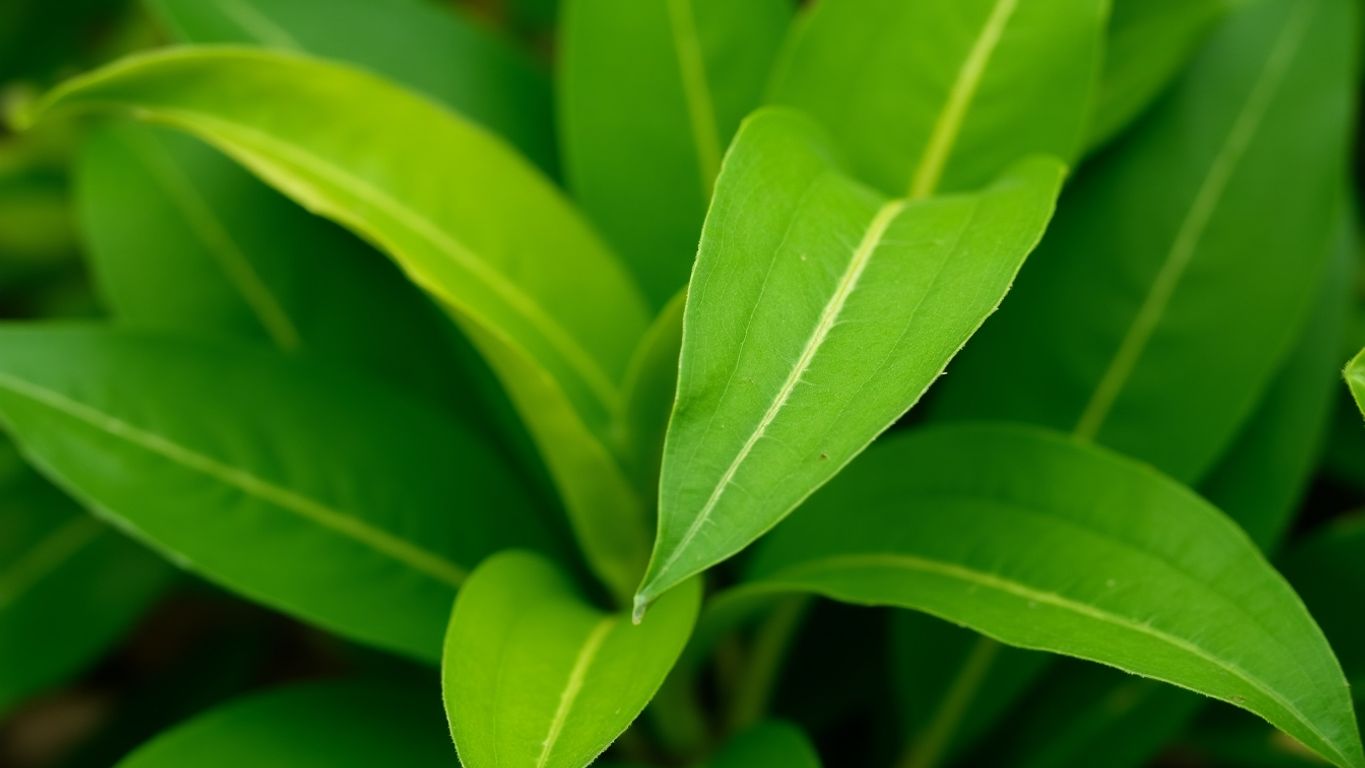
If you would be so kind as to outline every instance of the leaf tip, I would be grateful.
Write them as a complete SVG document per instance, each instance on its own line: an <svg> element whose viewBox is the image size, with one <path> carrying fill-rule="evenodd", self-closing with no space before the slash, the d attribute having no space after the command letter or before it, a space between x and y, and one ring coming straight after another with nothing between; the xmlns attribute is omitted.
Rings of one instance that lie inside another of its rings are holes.
<svg viewBox="0 0 1365 768"><path fill-rule="evenodd" d="M643 619L651 601L643 592L634 595L631 619L633 625L640 625Z"/></svg>

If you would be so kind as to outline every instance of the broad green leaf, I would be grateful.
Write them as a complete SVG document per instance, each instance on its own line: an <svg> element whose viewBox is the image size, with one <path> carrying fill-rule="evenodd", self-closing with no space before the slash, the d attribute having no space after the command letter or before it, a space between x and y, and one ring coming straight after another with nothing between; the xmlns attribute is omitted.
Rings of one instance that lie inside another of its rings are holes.
<svg viewBox="0 0 1365 768"><path fill-rule="evenodd" d="M916 200L886 199L845 175L822 132L806 117L774 107L747 120L728 157L706 225L685 313L677 400L664 447L658 535L647 576L636 599L638 609L676 583L733 554L771 528L915 403L951 358L999 302L1048 221L1064 170L1056 160L1032 157L1017 164L981 192Z"/></svg>
<svg viewBox="0 0 1365 768"><path fill-rule="evenodd" d="M251 44L354 63L449 104L471 120L507 138L523 154L547 171L553 171L555 159L550 87L545 73L525 54L459 14L419 0L373 0L339 3L328 0L148 0L149 8L181 42L200 44Z"/></svg>
<svg viewBox="0 0 1365 768"><path fill-rule="evenodd" d="M112 110L188 131L211 143L311 210L336 220L380 245L414 281L453 312L499 375L540 448L568 506L576 534L599 576L624 599L643 566L648 539L642 503L609 448L609 423L621 406L621 379L647 323L644 304L627 275L554 187L494 136L427 101L357 70L304 57L247 49L213 48L144 55L72 81L47 97L46 111Z"/></svg>
<svg viewBox="0 0 1365 768"><path fill-rule="evenodd" d="M603 613L585 600L567 575L540 557L514 551L491 558L475 572L455 603L446 639L442 675L447 714L460 759L465 768L581 768L594 760L630 725L656 692L683 649L697 615L701 591L696 581L662 599L646 620L635 626L625 614Z"/></svg>
<svg viewBox="0 0 1365 768"><path fill-rule="evenodd" d="M0 331L0 417L33 464L91 509L183 564L231 589L347 636L424 659L436 659L450 602L466 575L485 555L510 545L537 544L540 532L518 479L457 421L347 373L302 365L263 350L98 328L11 328Z"/></svg>
<svg viewBox="0 0 1365 768"><path fill-rule="evenodd" d="M1345 679L1324 637L1288 584L1270 567L1249 539L1207 502L1144 465L1060 435L1024 427L980 425L925 430L879 444L772 535L756 553L749 590L812 591L838 600L914 608L961 624L1007 644L1079 657L1194 690L1255 712L1340 766L1365 766Z"/></svg>
<svg viewBox="0 0 1365 768"><path fill-rule="evenodd" d="M1065 429L1154 464L1178 480L1195 481L1207 472L1236 435L1294 341L1321 278L1335 230L1351 107L1354 4L1347 0L1252 0L1221 25L1181 81L1140 126L1071 182L1047 236L1000 312L956 361L940 392L939 416L1027 421Z"/></svg>
<svg viewBox="0 0 1365 768"><path fill-rule="evenodd" d="M823 0L795 30L771 88L771 101L805 110L829 129L849 156L855 174L888 193L918 198L940 191L971 190L988 183L1014 161L1029 154L1046 153L1070 161L1078 155L1099 68L1105 0Z"/></svg>
<svg viewBox="0 0 1365 768"><path fill-rule="evenodd" d="M1348 274L1355 245L1350 226L1343 226L1332 264L1294 350L1285 361L1231 449L1199 487L1202 495L1227 513L1263 551L1274 552L1300 501L1312 472L1332 400L1340 335L1347 302ZM1001 760L1029 768L1085 768L1100 749L1114 768L1144 766L1202 710L1203 700L1187 692L1134 679L1111 670L1090 669L1078 664L1059 664L1014 711L990 741L1008 745L1000 747ZM1008 666L1018 663L1009 656L1024 654L1004 648L997 660Z"/></svg>
<svg viewBox="0 0 1365 768"><path fill-rule="evenodd" d="M1365 350L1362 350L1347 366L1344 372L1345 377L1352 395L1361 411L1365 415Z"/></svg>
<svg viewBox="0 0 1365 768"><path fill-rule="evenodd" d="M705 763L705 768L821 768L821 763L818 755L808 739L800 729L786 723L773 721L761 724L737 736L724 746L716 757Z"/></svg>
<svg viewBox="0 0 1365 768"><path fill-rule="evenodd" d="M406 768L447 768L454 765L454 756L435 703L435 691L370 681L340 680L299 684L229 702L159 736L117 764L119 768L232 768L248 765L258 768L370 768L381 765L400 765Z"/></svg>
<svg viewBox="0 0 1365 768"><path fill-rule="evenodd" d="M473 399L469 384L451 356L450 324L389 262L350 234L302 210L220 154L193 139L160 127L115 123L98 127L85 141L78 160L77 199L92 270L107 303L119 321L137 327L260 340L288 352L301 352L380 375L438 402Z"/></svg>
<svg viewBox="0 0 1365 768"><path fill-rule="evenodd" d="M79 508L31 472L17 467L0 486L0 717L26 697L70 678L118 640L162 591L175 573L163 561Z"/></svg>
<svg viewBox="0 0 1365 768"><path fill-rule="evenodd" d="M1180 72L1219 19L1237 0L1113 0L1102 73L1094 110L1089 127L1087 142L1091 148L1104 144L1131 123L1151 104Z"/></svg>
<svg viewBox="0 0 1365 768"><path fill-rule="evenodd" d="M696 252L699 235L723 153L743 117L757 105L794 9L789 0L567 0L561 18L558 78L561 139L568 184L577 201L631 266L652 302L660 306L686 284Z"/></svg>

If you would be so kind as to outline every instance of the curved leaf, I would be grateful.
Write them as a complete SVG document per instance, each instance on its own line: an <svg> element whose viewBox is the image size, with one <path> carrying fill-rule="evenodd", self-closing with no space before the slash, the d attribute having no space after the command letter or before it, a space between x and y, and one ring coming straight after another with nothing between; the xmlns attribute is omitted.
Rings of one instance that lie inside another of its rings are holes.
<svg viewBox="0 0 1365 768"><path fill-rule="evenodd" d="M686 283L694 259L702 223L724 151L741 120L757 104L794 8L790 0L570 0L562 8L558 75L560 124L568 185L578 202L630 264L650 298L660 306Z"/></svg>
<svg viewBox="0 0 1365 768"><path fill-rule="evenodd" d="M493 557L475 572L455 603L445 644L443 675L446 708L461 763L468 768L516 767L577 768L588 765L620 735L646 706L681 653L697 615L701 589L697 581L662 600L646 621L634 626L624 614L604 614L585 601L567 576L540 557L514 551Z"/></svg>
<svg viewBox="0 0 1365 768"><path fill-rule="evenodd" d="M1348 0L1251 0L1221 26L1171 95L1134 132L1079 175L1063 197L1056 221L1000 313L959 357L939 393L939 416L1027 421L1064 429L1153 463L1179 481L1198 481L1227 448L1289 350L1320 281L1335 236L1353 86L1352 44L1356 5Z"/></svg>
<svg viewBox="0 0 1365 768"><path fill-rule="evenodd" d="M351 680L300 684L230 702L156 737L119 763L117 768L231 768L248 765L264 768L371 768L378 765L401 765L407 768L435 768L452 766L454 757L437 709L431 692L384 683Z"/></svg>
<svg viewBox="0 0 1365 768"><path fill-rule="evenodd" d="M1060 163L1043 157L1022 161L982 192L917 201L887 200L844 175L824 136L807 118L785 109L767 109L746 121L728 158L706 226L685 314L677 399L665 443L661 482L658 539L636 606L642 607L672 585L735 553L772 527L915 403L945 365L1004 296L1018 268L1046 226L1063 173Z"/></svg>
<svg viewBox="0 0 1365 768"><path fill-rule="evenodd" d="M724 746L716 757L706 763L706 768L821 768L821 763L818 755L805 734L798 728L783 722L767 722L759 725L737 736Z"/></svg>
<svg viewBox="0 0 1365 768"><path fill-rule="evenodd" d="M0 330L0 416L30 460L86 506L194 570L236 591L356 639L425 659L437 659L443 625L456 589L481 558L508 545L539 543L539 531L517 478L452 419L350 376L307 367L263 351L129 332L73 328Z"/></svg>
<svg viewBox="0 0 1365 768"><path fill-rule="evenodd" d="M810 590L839 600L914 608L963 624L1008 644L1078 656L1188 688L1256 712L1340 766L1365 767L1347 686L1329 646L1297 597L1244 534L1201 498L1140 464L1062 436L1026 428L985 425L928 430L879 444L765 542L753 564L750 590Z"/></svg>
<svg viewBox="0 0 1365 768"><path fill-rule="evenodd" d="M552 185L492 135L431 103L361 71L308 58L249 49L207 48L139 56L70 82L47 97L44 110L110 110L183 129L210 142L301 203L378 243L414 281L454 312L497 371L536 440L569 507L577 536L599 575L624 597L641 571L648 543L641 502L608 448L608 422L621 404L620 382L647 321L644 304L625 273Z"/></svg>
<svg viewBox="0 0 1365 768"><path fill-rule="evenodd" d="M89 516L37 476L23 468L0 485L0 717L26 697L66 680L118 640L172 581L174 570L154 555L100 521Z"/></svg>
<svg viewBox="0 0 1365 768"><path fill-rule="evenodd" d="M149 0L147 6L181 42L198 44L253 44L281 50L303 52L356 64L441 100L507 139L542 169L553 171L555 154L549 80L530 57L456 12L415 0L369 0L359 3L338 3L327 0Z"/></svg>
<svg viewBox="0 0 1365 768"><path fill-rule="evenodd" d="M1070 161L1078 155L1099 66L1106 2L1095 0L823 0L797 28L771 88L771 101L807 111L832 132L858 176L888 193L919 198L938 191L963 191L989 183L1007 166L1028 154L1045 153Z"/></svg>

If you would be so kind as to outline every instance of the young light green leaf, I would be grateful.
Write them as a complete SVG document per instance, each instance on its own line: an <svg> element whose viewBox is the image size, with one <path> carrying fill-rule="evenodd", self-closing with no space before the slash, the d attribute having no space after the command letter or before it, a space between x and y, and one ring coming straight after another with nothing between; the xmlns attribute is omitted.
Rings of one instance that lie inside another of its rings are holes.
<svg viewBox="0 0 1365 768"><path fill-rule="evenodd" d="M677 400L666 440L662 470L658 535L648 573L636 599L639 609L674 584L730 556L771 528L916 402L954 354L1002 299L1021 263L1046 227L1064 170L1054 159L1036 158L1021 161L983 192L918 200L888 200L844 175L823 134L805 116L772 107L747 120L728 156L707 221L685 314Z"/></svg>
<svg viewBox="0 0 1365 768"><path fill-rule="evenodd" d="M1090 121L1087 143L1091 149L1103 144L1119 133L1151 104L1180 72L1219 19L1236 0L1114 0L1109 23L1103 68L1094 111Z"/></svg>
<svg viewBox="0 0 1365 768"><path fill-rule="evenodd" d="M1104 0L828 0L818 3L794 33L771 88L771 101L805 110L833 132L856 174L889 194L918 198L940 191L970 191L989 182L1014 161L1029 154L1046 153L1071 161L1079 151L1100 61L1105 5Z"/></svg>
<svg viewBox="0 0 1365 768"><path fill-rule="evenodd" d="M370 0L360 3L338 3L327 0L148 0L148 7L181 42L199 44L252 44L280 50L301 52L355 64L404 84L452 106L473 121L501 135L544 170L553 171L555 160L549 81L544 72L525 54L459 14L418 0Z"/></svg>
<svg viewBox="0 0 1365 768"><path fill-rule="evenodd" d="M1000 313L960 356L940 391L939 416L1027 421L1065 429L1152 463L1179 480L1194 481L1204 475L1228 446L1292 344L1321 278L1335 231L1353 87L1352 35L1356 4L1346 0L1251 0L1222 24L1172 94L1132 133L1069 184L1056 221Z"/></svg>
<svg viewBox="0 0 1365 768"><path fill-rule="evenodd" d="M647 321L643 302L627 275L554 187L492 135L425 100L357 70L304 57L247 49L215 48L148 54L70 82L46 98L46 111L111 110L182 129L207 140L310 209L336 220L382 246L412 279L452 311L492 363L537 442L568 505L576 534L599 576L625 599L643 566L649 541L641 501L609 449L608 422L621 406L620 382Z"/></svg>
<svg viewBox="0 0 1365 768"><path fill-rule="evenodd" d="M171 581L175 572L159 558L87 514L33 473L18 466L0 485L0 717L26 697L68 679L119 639Z"/></svg>
<svg viewBox="0 0 1365 768"><path fill-rule="evenodd" d="M626 729L654 695L682 651L696 619L701 591L697 580L664 598L644 622L634 626L624 614L603 614L583 598L567 575L540 557L514 551L491 558L474 573L456 601L446 638L442 672L447 713L460 761L467 768L580 768L589 764Z"/></svg>
<svg viewBox="0 0 1365 768"><path fill-rule="evenodd" d="M1354 399L1361 411L1365 415L1365 350L1363 350L1345 367L1344 376Z"/></svg>
<svg viewBox="0 0 1365 768"><path fill-rule="evenodd" d="M244 698L219 707L155 738L118 763L118 768L232 768L249 765L259 768L370 768L381 765L401 765L407 768L449 768L455 760L437 708L431 707L435 691L371 681L341 680L300 684Z"/></svg>
<svg viewBox="0 0 1365 768"><path fill-rule="evenodd" d="M716 757L706 763L704 768L821 768L821 760L806 735L797 727L783 722L774 721L760 724L736 737L724 746Z"/></svg>
<svg viewBox="0 0 1365 768"><path fill-rule="evenodd" d="M356 639L425 659L438 658L443 625L456 589L482 557L509 545L539 544L539 529L516 477L457 421L350 374L305 366L270 352L138 333L79 328L11 328L0 332L0 416L30 460L79 501L171 557L235 591Z"/></svg>
<svg viewBox="0 0 1365 768"><path fill-rule="evenodd" d="M1143 465L1067 437L1025 427L981 425L930 429L877 445L764 543L753 562L750 589L811 591L843 601L914 608L962 624L1008 644L1076 656L1201 692L1257 713L1341 767L1360 768L1365 763L1344 678L1328 644L1288 584L1274 572L1247 537L1206 501Z"/></svg>
<svg viewBox="0 0 1365 768"><path fill-rule="evenodd" d="M571 0L563 7L558 74L560 122L567 180L576 199L631 266L651 300L660 306L686 284L696 252L698 237L724 151L744 115L757 105L793 10L791 0Z"/></svg>

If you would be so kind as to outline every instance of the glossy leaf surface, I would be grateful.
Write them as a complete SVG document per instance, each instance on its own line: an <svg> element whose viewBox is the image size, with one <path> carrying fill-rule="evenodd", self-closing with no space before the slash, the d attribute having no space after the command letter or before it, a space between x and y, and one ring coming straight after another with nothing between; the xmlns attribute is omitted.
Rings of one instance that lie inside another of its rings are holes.
<svg viewBox="0 0 1365 768"><path fill-rule="evenodd" d="M844 175L825 136L809 120L787 109L760 112L743 127L729 156L707 222L685 314L677 400L666 439L661 479L659 535L637 606L645 604L673 584L729 556L768 530L910 408L1006 293L1020 265L1045 228L1063 174L1059 162L1041 157L1022 161L982 192L917 201L886 199Z"/></svg>
<svg viewBox="0 0 1365 768"><path fill-rule="evenodd" d="M771 101L805 110L832 131L857 176L890 194L922 197L935 192L971 190L988 183L1010 164L1028 154L1046 153L1070 162L1079 152L1100 62L1105 3L1101 0L833 0L819 3L796 29L771 88Z"/></svg>
<svg viewBox="0 0 1365 768"><path fill-rule="evenodd" d="M647 321L644 305L629 277L551 184L492 135L421 98L357 70L304 57L247 49L220 48L153 54L129 60L67 84L47 99L48 110L113 110L185 130L212 143L299 202L376 242L422 287L453 311L498 373L535 438L568 505L579 540L600 576L619 594L626 595L641 570L648 542L640 501L608 447L608 421L621 406L620 382Z"/></svg>
<svg viewBox="0 0 1365 768"><path fill-rule="evenodd" d="M148 7L181 42L197 44L252 44L280 50L301 52L355 64L413 88L456 108L461 114L508 139L523 154L545 170L552 170L555 156L548 76L523 52L457 12L416 0L369 0L359 3L338 3L327 0L149 0Z"/></svg>
<svg viewBox="0 0 1365 768"><path fill-rule="evenodd" d="M32 463L87 506L178 561L233 590L353 638L425 659L436 659L450 602L469 571L487 554L509 545L538 542L540 530L513 474L457 421L349 375L287 362L275 354L233 346L182 341L162 336L84 328L38 329L11 328L0 333L0 416Z"/></svg>
<svg viewBox="0 0 1365 768"><path fill-rule="evenodd" d="M1009 644L1081 657L1189 688L1254 711L1340 766L1365 766L1345 679L1326 641L1294 593L1241 531L1199 497L1141 464L1058 435L1026 428L983 425L928 430L878 445L764 543L752 567L753 590L809 590L844 601L914 608L957 622Z"/></svg>
<svg viewBox="0 0 1365 768"><path fill-rule="evenodd" d="M1352 83L1351 45L1355 3L1340 0L1252 0L1224 22L1175 89L1137 129L1069 184L1049 233L999 313L958 359L941 389L939 415L1037 422L1070 431L1150 462L1180 481L1198 480L1227 448L1292 345L1321 277L1334 238ZM1009 371L1009 386L1001 386L1001 371Z"/></svg>
<svg viewBox="0 0 1365 768"><path fill-rule="evenodd" d="M591 762L625 730L651 699L680 654L692 630L700 601L700 584L695 581L664 598L640 625L632 624L628 615L603 613L586 601L566 574L539 557L515 551L492 558L476 571L455 603L445 644L443 676L447 714L462 764L468 768L580 768Z"/></svg>
<svg viewBox="0 0 1365 768"><path fill-rule="evenodd" d="M213 709L155 738L118 764L119 768L232 768L248 765L264 768L371 768L378 765L401 765L407 768L448 768L454 764L454 754L434 703L435 691L367 681L342 680L296 685L244 698Z"/></svg>
<svg viewBox="0 0 1365 768"><path fill-rule="evenodd" d="M563 151L568 185L578 202L633 269L652 302L661 306L686 283L695 257L702 223L725 149L743 117L758 104L794 8L791 0L570 0L562 9L558 76Z"/></svg>
<svg viewBox="0 0 1365 768"><path fill-rule="evenodd" d="M1365 349L1347 365L1344 374L1352 395L1364 415L1365 413Z"/></svg>

